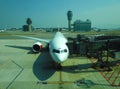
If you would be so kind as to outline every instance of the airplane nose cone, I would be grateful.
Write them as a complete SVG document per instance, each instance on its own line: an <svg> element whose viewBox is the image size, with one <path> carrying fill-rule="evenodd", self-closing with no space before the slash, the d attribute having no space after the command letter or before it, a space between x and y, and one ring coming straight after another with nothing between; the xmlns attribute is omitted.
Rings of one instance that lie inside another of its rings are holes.
<svg viewBox="0 0 120 89"><path fill-rule="evenodd" d="M56 58L57 62L62 63L60 62L64 62L67 58L66 56L62 55L57 55Z"/></svg>
<svg viewBox="0 0 120 89"><path fill-rule="evenodd" d="M57 60L61 62L63 62L63 60L64 60L62 56L57 56Z"/></svg>

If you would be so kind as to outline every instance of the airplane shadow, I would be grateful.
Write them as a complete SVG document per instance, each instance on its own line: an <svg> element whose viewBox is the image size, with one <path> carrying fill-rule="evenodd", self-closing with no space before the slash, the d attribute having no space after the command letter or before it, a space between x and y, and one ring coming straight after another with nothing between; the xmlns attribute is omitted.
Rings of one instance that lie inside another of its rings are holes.
<svg viewBox="0 0 120 89"><path fill-rule="evenodd" d="M86 64L81 64L68 66L63 66L63 67L62 71L70 73L82 73L85 72L83 73L87 72L85 73L92 72L97 72L97 70L92 69L92 64L93 63L90 63ZM91 69L89 69L90 67Z"/></svg>
<svg viewBox="0 0 120 89"><path fill-rule="evenodd" d="M36 60L33 65L33 72L36 77L40 80L43 81L49 79L57 70L53 68L53 61L48 51L46 53L46 49L44 52L43 50ZM88 63L86 64L82 64L67 66L62 66L62 70L59 71L61 71L71 73L83 73L94 72L98 72L102 71L103 72L107 70L96 70L92 68L93 63L92 65L92 63ZM4 45L8 47L23 49L25 50L29 50L28 54L33 54L32 49L31 51L31 47L18 46ZM120 60L115 61L109 62L109 66L111 66L111 67L116 65L116 64L120 63ZM69 59L68 61L70 61Z"/></svg>
<svg viewBox="0 0 120 89"><path fill-rule="evenodd" d="M43 81L48 79L54 74L56 70L54 69L52 64L53 64L52 58L51 57L49 53L50 52L42 52L38 57L34 63L33 66L33 72L36 77L40 80Z"/></svg>
<svg viewBox="0 0 120 89"><path fill-rule="evenodd" d="M6 47L10 47L15 48L27 50L31 50L31 47L20 46L12 45L5 45Z"/></svg>
<svg viewBox="0 0 120 89"><path fill-rule="evenodd" d="M45 80L49 79L55 72L57 70L54 69L52 64L53 64L52 58L51 57L49 53L45 48L43 51L42 49L42 51L36 60L33 65L33 72L36 77L40 80L42 81ZM30 51L26 54L34 54L36 53L32 52L31 47L20 46L12 45L4 45L7 47L15 48L20 49L27 50Z"/></svg>
<svg viewBox="0 0 120 89"><path fill-rule="evenodd" d="M81 64L68 66L63 66L63 67L62 71L70 73L82 73L95 72L104 72L108 71L103 68L104 69L94 69L93 66L95 64L91 63L86 63L88 64ZM108 66L113 67L118 65L116 64L120 64L120 60L116 60L114 61L108 62ZM106 65L106 67L107 67L107 66Z"/></svg>
<svg viewBox="0 0 120 89"><path fill-rule="evenodd" d="M20 49L27 50L30 51L26 54L37 54L33 52L32 47L22 46L10 45L4 45L7 47L15 48ZM48 52L49 50L47 48L47 46L43 48L42 49L40 52Z"/></svg>
<svg viewBox="0 0 120 89"><path fill-rule="evenodd" d="M7 47L15 48L19 49L28 50L29 51L28 54L33 54L32 48L31 47L23 46L10 45L4 45Z"/></svg>

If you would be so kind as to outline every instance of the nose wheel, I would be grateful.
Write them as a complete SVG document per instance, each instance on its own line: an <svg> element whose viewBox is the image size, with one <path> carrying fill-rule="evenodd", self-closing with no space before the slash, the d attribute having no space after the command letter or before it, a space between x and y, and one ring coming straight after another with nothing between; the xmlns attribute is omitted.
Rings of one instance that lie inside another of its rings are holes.
<svg viewBox="0 0 120 89"><path fill-rule="evenodd" d="M62 70L62 66L61 63L55 63L54 61L53 65L54 63L54 68L57 70Z"/></svg>

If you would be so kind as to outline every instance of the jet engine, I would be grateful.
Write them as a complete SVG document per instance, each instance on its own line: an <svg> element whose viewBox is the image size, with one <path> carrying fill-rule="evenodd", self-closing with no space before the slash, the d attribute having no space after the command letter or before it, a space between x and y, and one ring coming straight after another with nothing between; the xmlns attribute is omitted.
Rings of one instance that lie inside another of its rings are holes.
<svg viewBox="0 0 120 89"><path fill-rule="evenodd" d="M42 43L38 42L37 42L33 45L32 50L33 48L33 52L37 52L41 51L42 47Z"/></svg>

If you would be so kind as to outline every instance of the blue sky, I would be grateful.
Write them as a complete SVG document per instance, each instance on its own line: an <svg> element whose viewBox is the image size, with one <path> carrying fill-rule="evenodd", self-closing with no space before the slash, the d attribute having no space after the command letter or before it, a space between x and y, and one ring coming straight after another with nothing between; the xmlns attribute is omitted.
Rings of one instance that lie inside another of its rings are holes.
<svg viewBox="0 0 120 89"><path fill-rule="evenodd" d="M92 23L92 27L107 28L115 28L120 27L120 0L0 0L0 28L9 28L14 27L18 28L23 26L22 25L26 24L26 18L30 17L32 19L33 23L32 25L35 27L59 27L57 26L63 27L67 27L67 15L66 15L68 10L71 10L73 13L72 24L75 20L80 19L84 21L87 19L90 19Z"/></svg>

